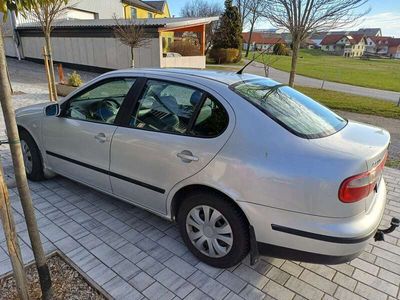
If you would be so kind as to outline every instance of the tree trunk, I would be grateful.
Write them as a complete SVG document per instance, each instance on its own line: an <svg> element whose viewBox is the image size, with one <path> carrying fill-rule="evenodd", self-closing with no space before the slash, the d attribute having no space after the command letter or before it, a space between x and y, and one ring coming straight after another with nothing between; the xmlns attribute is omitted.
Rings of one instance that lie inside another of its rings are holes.
<svg viewBox="0 0 400 300"><path fill-rule="evenodd" d="M135 67L134 58L134 49L135 48L131 47L131 68L134 68Z"/></svg>
<svg viewBox="0 0 400 300"><path fill-rule="evenodd" d="M298 56L298 52L300 45L300 41L296 39L292 41L292 53L291 68L289 80L289 83L288 83L290 87L294 87L294 83L295 79L297 64Z"/></svg>
<svg viewBox="0 0 400 300"><path fill-rule="evenodd" d="M56 82L55 78L54 65L52 55L52 50L50 37L50 33L46 33L45 36L45 41L47 52L49 62L50 78L51 82L50 82L53 95L52 99L55 101L57 101Z"/></svg>
<svg viewBox="0 0 400 300"><path fill-rule="evenodd" d="M253 31L254 27L254 22L252 22L251 27L249 32L249 36L247 46L245 57L247 58L249 54L250 45Z"/></svg>
<svg viewBox="0 0 400 300"><path fill-rule="evenodd" d="M19 298L22 300L29 300L27 282L24 268L23 261L15 228L15 224L10 203L8 190L6 184L4 180L3 171L3 167L0 161L0 218L2 222L9 254L13 269L13 275L15 280Z"/></svg>
<svg viewBox="0 0 400 300"><path fill-rule="evenodd" d="M52 299L52 291L50 275L40 238L39 232L36 220L30 192L26 176L19 135L10 93L8 87L6 69L6 62L4 50L3 40L1 36L0 41L0 100L8 137L14 169L15 176L17 187L23 210L33 252L35 259L41 286L43 299Z"/></svg>

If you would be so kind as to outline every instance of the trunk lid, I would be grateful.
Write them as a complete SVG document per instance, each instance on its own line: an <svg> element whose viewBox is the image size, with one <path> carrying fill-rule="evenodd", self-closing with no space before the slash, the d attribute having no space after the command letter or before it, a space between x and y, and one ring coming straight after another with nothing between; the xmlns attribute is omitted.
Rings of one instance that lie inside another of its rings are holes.
<svg viewBox="0 0 400 300"><path fill-rule="evenodd" d="M334 151L352 155L356 158L365 161L364 171L368 171L379 165L385 157L390 141L390 135L386 130L373 126L351 121L349 121L347 125L340 131L328 137L318 139L310 140L312 143L316 143L320 147L330 151ZM375 199L376 192L372 192L369 196L361 201L365 201L365 208L367 212ZM350 174L350 176L358 173Z"/></svg>

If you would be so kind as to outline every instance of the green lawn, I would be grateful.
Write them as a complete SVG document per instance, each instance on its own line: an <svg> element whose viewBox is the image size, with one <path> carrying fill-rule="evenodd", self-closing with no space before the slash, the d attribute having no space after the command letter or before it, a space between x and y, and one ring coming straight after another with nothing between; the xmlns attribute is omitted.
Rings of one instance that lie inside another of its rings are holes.
<svg viewBox="0 0 400 300"><path fill-rule="evenodd" d="M400 119L400 107L396 107L396 103L380 100L374 98L366 97L345 93L319 89L300 86L296 86L296 89L321 103L329 108L357 113Z"/></svg>
<svg viewBox="0 0 400 300"><path fill-rule="evenodd" d="M378 59L364 60L357 58L346 58L327 54L320 50L314 50L302 49L300 52L297 67L297 74L325 80L367 87L387 90L400 91L400 60L388 59ZM291 60L291 56L280 56L276 62L271 55L270 59L275 61L272 65L274 68L285 71L290 71ZM262 62L261 56L257 60ZM249 58L254 57L250 53Z"/></svg>

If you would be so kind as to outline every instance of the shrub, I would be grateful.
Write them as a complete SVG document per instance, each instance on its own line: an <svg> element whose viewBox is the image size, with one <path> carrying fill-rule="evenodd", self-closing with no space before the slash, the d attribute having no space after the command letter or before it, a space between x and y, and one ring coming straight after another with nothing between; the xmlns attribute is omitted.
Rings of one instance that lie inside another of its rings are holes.
<svg viewBox="0 0 400 300"><path fill-rule="evenodd" d="M289 51L283 43L278 43L274 45L273 50L273 54L278 55L287 56L289 55Z"/></svg>
<svg viewBox="0 0 400 300"><path fill-rule="evenodd" d="M182 41L175 41L169 48L169 52L173 52L181 54L183 56L196 56L201 55L199 46L196 46L193 42L184 40Z"/></svg>
<svg viewBox="0 0 400 300"><path fill-rule="evenodd" d="M74 70L72 74L68 74L68 83L70 86L77 87L81 86L83 82L79 74L75 71Z"/></svg>
<svg viewBox="0 0 400 300"><path fill-rule="evenodd" d="M240 52L238 49L230 48L224 49L226 48L212 48L210 51L210 57L218 64L230 63L237 62L240 57Z"/></svg>

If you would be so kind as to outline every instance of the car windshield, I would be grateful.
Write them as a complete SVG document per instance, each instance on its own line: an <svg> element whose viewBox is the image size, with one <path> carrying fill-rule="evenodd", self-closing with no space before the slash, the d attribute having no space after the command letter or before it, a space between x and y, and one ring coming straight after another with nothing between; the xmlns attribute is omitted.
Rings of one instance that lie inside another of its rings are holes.
<svg viewBox="0 0 400 300"><path fill-rule="evenodd" d="M263 78L240 81L232 85L231 89L254 105L278 123L293 133L304 138L319 138L327 136L337 132L347 125L347 121L327 108L299 92L287 86L279 84L271 80Z"/></svg>

